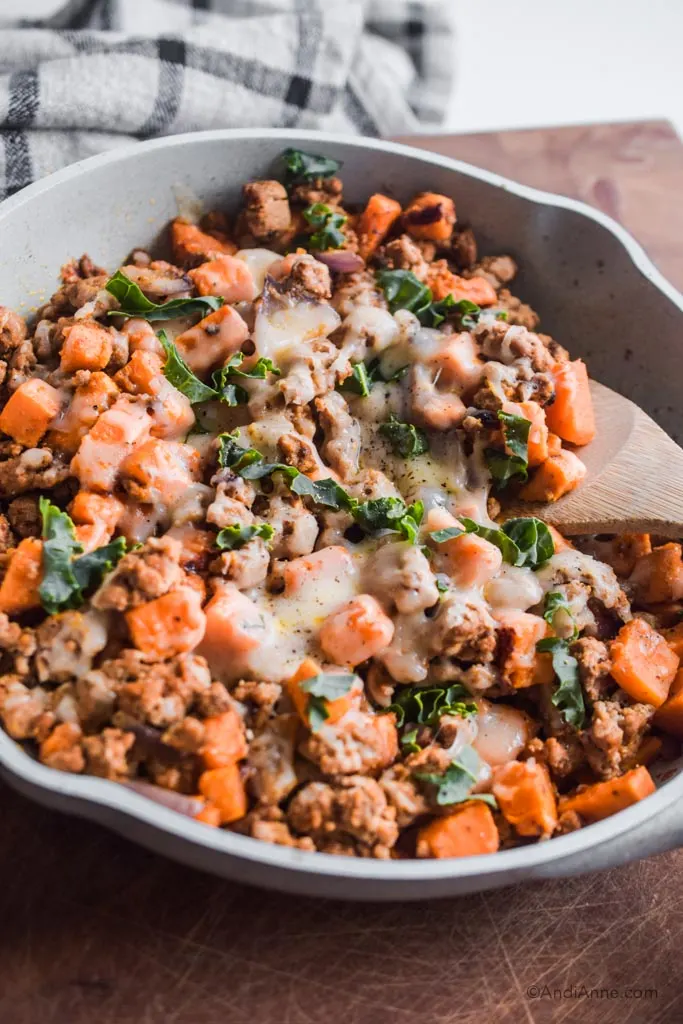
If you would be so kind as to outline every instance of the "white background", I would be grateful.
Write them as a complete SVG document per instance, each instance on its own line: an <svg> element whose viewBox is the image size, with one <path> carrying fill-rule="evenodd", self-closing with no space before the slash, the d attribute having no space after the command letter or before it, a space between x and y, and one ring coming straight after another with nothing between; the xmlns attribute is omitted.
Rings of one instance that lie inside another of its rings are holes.
<svg viewBox="0 0 683 1024"><path fill-rule="evenodd" d="M664 117L672 121L683 138L683 0L451 0L458 33L458 81L452 98L447 125L450 130L469 131Z"/></svg>
<svg viewBox="0 0 683 1024"><path fill-rule="evenodd" d="M473 131L663 117L672 121L683 138L683 0L451 0L458 34L457 51L454 58L458 75L445 128L452 131ZM0 0L0 19L40 18L60 7L65 0Z"/></svg>

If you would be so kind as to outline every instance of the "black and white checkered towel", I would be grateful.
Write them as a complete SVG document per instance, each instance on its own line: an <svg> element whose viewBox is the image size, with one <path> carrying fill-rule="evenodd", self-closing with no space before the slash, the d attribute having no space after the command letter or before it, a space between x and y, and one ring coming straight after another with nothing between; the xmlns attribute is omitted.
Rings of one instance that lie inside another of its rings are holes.
<svg viewBox="0 0 683 1024"><path fill-rule="evenodd" d="M376 135L406 132L441 123L451 84L455 53L448 0L110 0L63 0L58 12L40 22L16 21L4 27L0 2L0 199L34 180L80 158L138 139L216 127L297 127Z"/></svg>

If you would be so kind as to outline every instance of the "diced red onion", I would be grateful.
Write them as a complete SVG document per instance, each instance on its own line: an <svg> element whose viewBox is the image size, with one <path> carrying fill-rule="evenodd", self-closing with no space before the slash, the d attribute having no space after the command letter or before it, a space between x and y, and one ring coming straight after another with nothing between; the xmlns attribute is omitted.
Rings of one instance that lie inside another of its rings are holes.
<svg viewBox="0 0 683 1024"><path fill-rule="evenodd" d="M200 798L178 793L156 785L139 780L124 783L127 787L159 804L188 817L194 817L203 809L204 801Z"/></svg>
<svg viewBox="0 0 683 1024"><path fill-rule="evenodd" d="M316 253L316 259L328 266L329 269L335 272L347 274L356 272L365 268L365 262L358 254L348 250L340 249L338 250L329 250Z"/></svg>

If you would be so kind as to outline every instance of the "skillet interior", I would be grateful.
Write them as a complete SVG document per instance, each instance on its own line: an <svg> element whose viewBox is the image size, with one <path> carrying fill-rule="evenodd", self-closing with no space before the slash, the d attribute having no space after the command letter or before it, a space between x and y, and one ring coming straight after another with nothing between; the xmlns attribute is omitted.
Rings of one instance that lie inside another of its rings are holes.
<svg viewBox="0 0 683 1024"><path fill-rule="evenodd" d="M541 194L447 160L388 144L336 139L310 133L218 132L162 140L89 161L27 190L0 209L0 294L3 303L27 315L54 291L57 268L71 256L87 251L96 262L115 267L133 246L148 246L181 204L196 196L209 208L235 206L244 180L266 176L275 157L287 145L315 148L344 161L345 191L351 201L359 201L371 191L389 191L402 200L426 187L455 196L460 221L474 223L482 252L511 252L521 265L515 291L541 313L544 325L576 355L587 357L592 374L645 407L672 435L683 434L683 421L677 411L681 358L678 345L683 319L683 301L666 285L634 246L643 274L618 236L568 201L546 202ZM102 780L63 776L32 762L2 733L0 755L6 769L21 774L14 784L44 802L103 820L128 835L197 866L261 884L359 898L416 897L488 887L532 874L566 873L610 863L664 847L660 829L650 828L647 820L676 797L683 784L681 777L654 797L610 820L547 844L462 862L349 864L345 858L303 854L204 829ZM670 846L675 840L675 821L667 824ZM613 837L627 832L618 848Z"/></svg>

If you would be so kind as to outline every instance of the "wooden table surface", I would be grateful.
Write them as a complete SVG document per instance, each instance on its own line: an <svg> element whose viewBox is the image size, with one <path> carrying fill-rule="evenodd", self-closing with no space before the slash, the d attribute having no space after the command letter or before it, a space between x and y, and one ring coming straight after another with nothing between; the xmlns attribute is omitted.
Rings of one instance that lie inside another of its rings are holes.
<svg viewBox="0 0 683 1024"><path fill-rule="evenodd" d="M576 1024L674 1024L683 1020L683 960L679 952L683 922L683 853L673 853L606 873L426 904L352 905L273 895L202 875L159 858L98 827L39 809L0 785L0 1024L351 1024ZM422 139L422 144L541 187L578 196L617 216L635 233L671 280L683 287L683 147L666 123L642 124Z"/></svg>

